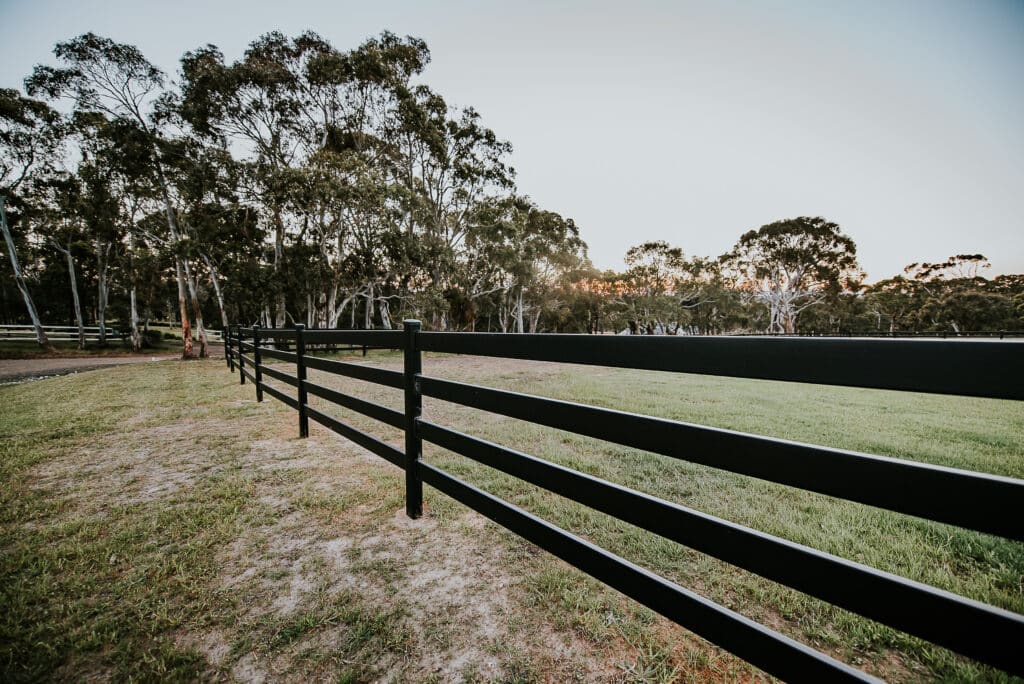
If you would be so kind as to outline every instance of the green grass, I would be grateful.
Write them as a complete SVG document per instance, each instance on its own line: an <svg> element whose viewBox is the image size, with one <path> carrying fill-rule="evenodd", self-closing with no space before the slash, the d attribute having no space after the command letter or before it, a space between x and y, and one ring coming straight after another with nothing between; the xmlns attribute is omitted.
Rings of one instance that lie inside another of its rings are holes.
<svg viewBox="0 0 1024 684"><path fill-rule="evenodd" d="M271 399L256 405L250 384L241 388L219 360L129 366L0 389L0 680L79 679L92 676L125 680L246 679L257 669L276 679L449 681L677 681L760 677L756 670L493 525L479 526L465 508L428 487L426 520L402 528L402 473L383 461L368 459L316 425L309 440L297 440L295 413ZM427 356L425 374L733 429L1024 478L1024 405L1011 402L580 367ZM1024 613L1024 548L1019 544L427 399L423 413L431 420L748 526L1014 611ZM714 600L885 678L897 680L1006 681L1006 675L602 515L453 454L427 446L426 460ZM401 392L312 371L310 379L401 409ZM492 605L498 632L480 635L472 606L486 604L500 583L510 603ZM400 432L335 407L328 411L401 447ZM371 353L369 362L400 368L396 354ZM439 674L430 654L458 669ZM454 589L443 582L450 576L465 578Z"/></svg>
<svg viewBox="0 0 1024 684"><path fill-rule="evenodd" d="M659 373L534 364L504 372L500 362L469 369L443 357L426 358L424 373L690 422L1020 478L1024 476L1024 406L1015 402ZM429 419L591 474L760 530L1023 614L1024 548L1018 543L589 439L428 399L423 414ZM448 471L748 616L775 624L794 637L890 677L1001 681L1006 677L919 640L801 594L578 505L473 462L427 445L426 458ZM542 604L555 606L553 620L568 608L572 627L596 641L622 629L601 627L605 604L591 605L600 591L588 591L589 603L541 584ZM401 408L398 394L318 373L317 379ZM896 654L908 671L891 671L887 659ZM441 494L431 492L430 505L449 506ZM355 421L372 430L370 421Z"/></svg>

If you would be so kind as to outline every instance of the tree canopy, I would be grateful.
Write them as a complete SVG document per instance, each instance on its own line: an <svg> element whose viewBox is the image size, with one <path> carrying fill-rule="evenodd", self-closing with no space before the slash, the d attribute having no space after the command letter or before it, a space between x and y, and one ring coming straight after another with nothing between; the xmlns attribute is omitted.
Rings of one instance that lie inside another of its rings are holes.
<svg viewBox="0 0 1024 684"><path fill-rule="evenodd" d="M776 221L741 234L733 249L719 257L690 255L666 240L641 240L625 254L626 270L599 272L588 260L584 226L534 202L516 184L511 144L486 126L482 115L471 107L455 108L425 82L430 49L418 38L385 32L344 50L311 31L292 37L274 31L256 38L236 61L228 61L217 45L203 45L185 53L172 79L133 46L89 33L56 44L53 65L38 65L25 80L25 90L0 88L0 194L4 199L5 250L0 263L0 320L76 324L118 322L139 349L148 320L177 320L182 327L184 356L206 354L206 325L257 324L270 328L288 326L391 328L403 317L420 318L428 329L524 332L608 332L706 334L737 332L962 331L1024 327L1024 276L984 279L985 257L962 253L939 263L912 263L903 274L865 287L854 240L826 218L804 216Z"/></svg>

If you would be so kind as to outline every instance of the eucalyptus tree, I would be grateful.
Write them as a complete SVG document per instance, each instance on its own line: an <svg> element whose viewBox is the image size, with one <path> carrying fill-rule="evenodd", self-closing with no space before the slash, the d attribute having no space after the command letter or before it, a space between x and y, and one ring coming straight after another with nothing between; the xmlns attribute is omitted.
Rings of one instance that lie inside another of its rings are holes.
<svg viewBox="0 0 1024 684"><path fill-rule="evenodd" d="M105 312L109 297L108 268L117 266L128 297L128 314L132 349L141 350L142 338L138 327L139 319L138 289L141 272L135 256L145 241L158 241L167 245L174 244L170 238L157 235L162 231L143 236L138 222L149 212L159 212L162 196L156 175L152 172L154 149L152 137L134 121L127 119L111 119L100 112L78 112L74 119L74 131L78 142L80 157L75 173L82 190L77 211L96 252L99 320L102 335L105 331Z"/></svg>
<svg viewBox="0 0 1024 684"><path fill-rule="evenodd" d="M526 197L512 196L478 208L469 227L467 240L481 262L497 267L494 277L501 289L499 324L503 332L511 328L516 332L536 331L541 315L552 302L549 296L561 275L568 270L577 268L585 261L586 247L573 220L565 218L554 212L542 210Z"/></svg>
<svg viewBox="0 0 1024 684"><path fill-rule="evenodd" d="M222 141L226 145L237 145L247 164L252 199L267 209L274 236L273 266L275 274L280 275L283 265L286 236L288 231L286 211L288 196L287 172L297 160L301 147L296 135L299 123L301 66L309 51L317 49L315 45L290 40L281 33L274 32L262 36L251 44L239 61L228 65L218 47L209 45L187 53L182 60L182 95L179 112L199 135ZM286 313L286 294L278 278L274 316L275 326L284 326Z"/></svg>
<svg viewBox="0 0 1024 684"><path fill-rule="evenodd" d="M222 283L222 268L218 267L228 256L231 246L239 242L239 226L235 225L240 213L240 170L224 145L202 140L192 136L182 136L174 141L168 155L168 175L175 189L181 208L179 222L183 237L179 249L187 266L186 277L198 329L203 330L200 296L200 272L204 267L213 290L222 327L228 327L228 317ZM200 339L200 344L205 344L204 334Z"/></svg>
<svg viewBox="0 0 1024 684"><path fill-rule="evenodd" d="M19 262L14 238L8 221L7 202L21 203L20 193L31 183L51 173L59 162L64 136L64 129L60 115L43 102L26 97L14 89L0 89L0 230L3 234L9 260L17 287L22 296L29 317L34 328L37 343L44 348L52 348L45 332Z"/></svg>
<svg viewBox="0 0 1024 684"><path fill-rule="evenodd" d="M430 56L423 41L386 32L343 54L326 45L307 63L304 81L303 124L299 129L308 151L307 166L325 189L315 215L310 216L326 263L343 283L344 297L338 302L339 279L335 279L326 298L329 318L336 321L348 304L354 308L358 299L363 301L363 327L374 327L377 313L384 328L391 328L390 302L395 298L403 302L413 264L409 242L401 233L409 227L406 188L397 180L407 164L393 135L393 123L403 97L408 93L411 79L422 71Z"/></svg>
<svg viewBox="0 0 1024 684"><path fill-rule="evenodd" d="M731 273L739 287L769 309L768 331L775 333L795 333L799 312L823 302L830 291L835 291L857 284L862 275L857 262L855 242L840 230L839 226L820 217L798 217L768 224L743 234L731 251L719 259Z"/></svg>
<svg viewBox="0 0 1024 684"><path fill-rule="evenodd" d="M669 245L666 241L650 241L628 248L624 258L627 269L623 275L628 291L628 302L632 310L632 319L639 330L650 335L659 329L663 335L671 330L674 334L681 324L682 308L675 295L685 280L687 263L683 249Z"/></svg>
<svg viewBox="0 0 1024 684"><path fill-rule="evenodd" d="M66 97L72 100L76 111L81 114L99 113L111 120L129 122L144 136L149 148L149 170L161 197L170 242L177 243L181 238L176 212L162 154L167 132L160 116L159 101L165 93L165 75L150 63L136 47L118 43L90 32L57 44L53 53L65 66L57 67L39 65L25 82L30 94L42 93L52 98ZM179 255L174 260L183 338L183 358L193 356L191 329L186 301L185 263Z"/></svg>
<svg viewBox="0 0 1024 684"><path fill-rule="evenodd" d="M442 97L422 84L403 93L389 136L397 142L403 164L397 177L405 191L406 224L408 232L422 235L431 289L437 294L452 288L460 259L466 254L465 241L475 213L480 207L507 197L513 188L514 170L506 163L512 145L498 139L494 132L482 125L479 114L470 108L454 113ZM433 327L443 329L447 326L446 311L440 310L434 313Z"/></svg>
<svg viewBox="0 0 1024 684"><path fill-rule="evenodd" d="M78 174L81 186L78 208L87 237L94 251L97 279L97 321L100 345L105 345L107 336L106 319L106 310L109 303L110 283L109 275L112 251L121 239L121 225L120 207L116 197L110 170L88 157L79 165Z"/></svg>
<svg viewBox="0 0 1024 684"><path fill-rule="evenodd" d="M982 276L981 271L992 266L983 254L959 254L937 263L913 263L904 268L906 286L918 293L912 315L915 328L956 333L1004 329L1015 323L1014 301L1003 288Z"/></svg>
<svg viewBox="0 0 1024 684"><path fill-rule="evenodd" d="M312 32L291 39L273 32L252 43L241 60L227 65L217 47L209 45L187 54L182 61L183 91L180 112L200 136L222 140L248 166L252 201L267 208L274 235L273 261L276 284L275 322L283 325L286 314L285 283L288 241L304 261L307 251L302 241L316 245L321 261L315 269L317 277L304 284L318 290L305 292L307 315L320 308L327 323L335 324L345 308L364 296L368 313L373 311L375 282L351 282L353 256L346 251L370 232L392 228L394 199L385 207L377 199L390 196L392 177L402 163L384 122L393 119L400 93L408 89L409 79L423 68L429 56L422 42L385 33L348 52L341 52ZM373 250L364 250L360 257L371 262L379 255ZM372 263L354 271L374 272Z"/></svg>
<svg viewBox="0 0 1024 684"><path fill-rule="evenodd" d="M56 174L42 183L36 184L33 202L40 230L50 246L63 256L65 260L72 299L72 307L77 329L79 350L86 348L85 325L78 286L77 261L83 251L88 251L88 241L81 216L82 196L81 182L76 175L65 172Z"/></svg>

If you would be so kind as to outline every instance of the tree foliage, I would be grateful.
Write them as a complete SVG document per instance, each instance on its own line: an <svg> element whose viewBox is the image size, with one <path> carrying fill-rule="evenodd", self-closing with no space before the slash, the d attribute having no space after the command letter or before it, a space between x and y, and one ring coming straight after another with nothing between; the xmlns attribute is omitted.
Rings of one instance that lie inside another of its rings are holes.
<svg viewBox="0 0 1024 684"><path fill-rule="evenodd" d="M0 89L0 194L5 195L10 219L0 285L0 318L19 321L41 301L39 317L51 323L116 320L131 331L137 348L147 320L175 318L182 324L184 356L192 355L192 334L205 354L205 323L390 328L404 317L417 317L431 329L688 334L743 332L951 331L1024 327L1024 283L1018 275L985 280L983 255L961 254L939 263L913 263L903 274L862 288L854 241L824 217L796 217L749 230L721 258L692 256L667 241L645 241L627 250L624 272L596 271L575 221L534 203L516 186L510 144L487 127L477 110L453 107L424 81L431 54L422 39L385 32L346 51L311 31L292 37L274 31L254 39L239 59L230 62L215 44L185 52L176 79L170 79L135 47L89 33L56 44L56 65L39 65L25 81L26 91ZM25 268L11 268L20 254Z"/></svg>
<svg viewBox="0 0 1024 684"><path fill-rule="evenodd" d="M731 271L739 287L769 308L769 332L792 333L796 331L797 318L803 310L821 303L831 294L857 287L861 274L856 258L855 242L840 230L839 226L820 217L800 217L774 222L744 233L731 251L722 257L722 264Z"/></svg>

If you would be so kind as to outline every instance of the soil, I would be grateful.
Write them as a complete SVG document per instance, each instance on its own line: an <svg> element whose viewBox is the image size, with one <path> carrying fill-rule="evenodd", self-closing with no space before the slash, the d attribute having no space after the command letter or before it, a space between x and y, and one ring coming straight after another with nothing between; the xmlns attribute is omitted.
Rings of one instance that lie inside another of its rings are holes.
<svg viewBox="0 0 1024 684"><path fill-rule="evenodd" d="M158 354L160 355L123 357L107 356L68 358L4 359L0 359L0 384L12 384L102 368L131 363L144 363L179 358L181 354Z"/></svg>

